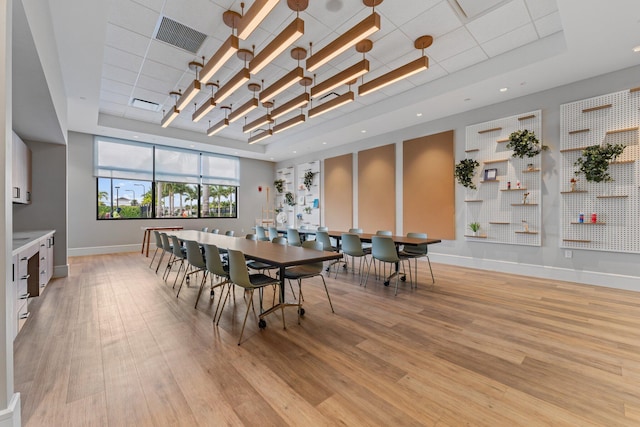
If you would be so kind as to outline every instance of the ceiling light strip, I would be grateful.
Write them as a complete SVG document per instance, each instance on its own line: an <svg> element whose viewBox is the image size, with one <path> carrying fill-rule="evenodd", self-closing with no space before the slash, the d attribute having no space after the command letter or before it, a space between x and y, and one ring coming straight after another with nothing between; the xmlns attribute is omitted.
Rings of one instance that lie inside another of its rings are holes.
<svg viewBox="0 0 640 427"><path fill-rule="evenodd" d="M251 98L250 100L229 114L228 118L230 123L234 123L233 122L249 113L251 111L259 106L259 102L257 98Z"/></svg>
<svg viewBox="0 0 640 427"><path fill-rule="evenodd" d="M200 91L201 85L199 80L193 80L192 82L182 95L180 97L176 103L176 108L181 111L188 105L191 101Z"/></svg>
<svg viewBox="0 0 640 427"><path fill-rule="evenodd" d="M277 125L273 127L273 133L275 134L286 130L297 125L305 122L306 118L304 114L300 114Z"/></svg>
<svg viewBox="0 0 640 427"><path fill-rule="evenodd" d="M210 80L213 76L239 49L239 42L238 37L231 35L203 67L200 72L200 81L205 83Z"/></svg>
<svg viewBox="0 0 640 427"><path fill-rule="evenodd" d="M229 121L226 117L207 130L207 134L208 136L212 136L228 126L229 126Z"/></svg>
<svg viewBox="0 0 640 427"><path fill-rule="evenodd" d="M355 95L353 91L348 92L320 105L310 109L308 113L309 118L312 118L318 116L355 100Z"/></svg>
<svg viewBox="0 0 640 427"><path fill-rule="evenodd" d="M242 69L216 92L215 99L214 97L216 103L219 103L223 101L234 92L241 86L250 79L250 74L247 68Z"/></svg>
<svg viewBox="0 0 640 427"><path fill-rule="evenodd" d="M299 82L304 76L304 71L302 67L297 67L267 88L262 91L259 96L261 102L272 99L283 91L290 87L295 83Z"/></svg>
<svg viewBox="0 0 640 427"><path fill-rule="evenodd" d="M278 0L255 0L251 7L247 11L239 20L237 28L237 34L238 38L245 40L258 26L273 9L278 4Z"/></svg>
<svg viewBox="0 0 640 427"><path fill-rule="evenodd" d="M257 134L253 136L248 139L249 144L253 144L273 135L273 131L270 129L258 134Z"/></svg>
<svg viewBox="0 0 640 427"><path fill-rule="evenodd" d="M263 125L273 123L273 120L269 114L267 114L263 116L244 126L243 128L243 132L246 133L250 132L258 128Z"/></svg>
<svg viewBox="0 0 640 427"><path fill-rule="evenodd" d="M167 113L165 115L161 121L161 126L164 128L168 127L173 120L180 114L180 111L174 106L172 106L171 110Z"/></svg>
<svg viewBox="0 0 640 427"><path fill-rule="evenodd" d="M329 92L330 91L369 72L369 61L365 59L340 72L311 88L311 96L315 98Z"/></svg>
<svg viewBox="0 0 640 427"><path fill-rule="evenodd" d="M197 122L209 113L216 105L214 98L215 97L211 97L206 101L193 113L192 118L192 122Z"/></svg>
<svg viewBox="0 0 640 427"><path fill-rule="evenodd" d="M418 59L391 71L366 83L365 83L358 87L358 95L363 96L373 92L391 84L427 69L429 65L428 57L423 56Z"/></svg>
<svg viewBox="0 0 640 427"><path fill-rule="evenodd" d="M251 74L255 74L262 70L267 65L291 45L296 40L304 34L304 22L301 18L296 18L259 53L250 62L249 67Z"/></svg>
<svg viewBox="0 0 640 427"><path fill-rule="evenodd" d="M306 92L302 94L273 109L270 116L273 120L297 108L301 108L305 106L309 103L310 99L310 94Z"/></svg>
<svg viewBox="0 0 640 427"><path fill-rule="evenodd" d="M352 46L377 31L381 28L380 21L380 14L374 13L340 36L308 58L306 62L306 70L310 72L314 71Z"/></svg>

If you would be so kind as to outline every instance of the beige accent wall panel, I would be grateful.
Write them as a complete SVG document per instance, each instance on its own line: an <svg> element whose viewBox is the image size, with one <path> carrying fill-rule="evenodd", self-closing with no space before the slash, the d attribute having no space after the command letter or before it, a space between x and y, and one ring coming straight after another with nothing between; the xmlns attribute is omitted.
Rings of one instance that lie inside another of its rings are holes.
<svg viewBox="0 0 640 427"><path fill-rule="evenodd" d="M332 230L347 230L352 227L353 211L353 154L349 154L330 158L324 160L324 195L325 205L324 209L325 225Z"/></svg>
<svg viewBox="0 0 640 427"><path fill-rule="evenodd" d="M395 194L395 145L388 145L358 152L358 227L369 233L374 233L379 230L390 230L395 233L395 213L396 209Z"/></svg>
<svg viewBox="0 0 640 427"><path fill-rule="evenodd" d="M454 166L454 132L449 131L405 141L403 145L403 228L404 232L425 232L431 237L450 240L455 239L455 215Z"/></svg>

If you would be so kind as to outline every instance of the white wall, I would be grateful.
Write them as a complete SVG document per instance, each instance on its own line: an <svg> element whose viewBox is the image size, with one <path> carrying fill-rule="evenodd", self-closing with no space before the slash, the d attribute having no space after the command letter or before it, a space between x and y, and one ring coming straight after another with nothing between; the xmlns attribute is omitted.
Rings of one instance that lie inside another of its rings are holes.
<svg viewBox="0 0 640 427"><path fill-rule="evenodd" d="M564 249L560 248L562 236L559 225L560 211L560 192L563 187L559 181L560 104L635 87L640 84L640 66L627 69L542 92L415 126L391 133L370 138L354 144L304 156L276 164L276 169L306 162L331 157L391 143L397 144L397 149L401 149L402 141L453 129L455 133L455 160L465 159L465 126L542 108L542 141L551 148L542 154L543 179L542 188L542 247L536 247L470 242L463 237L466 227L463 189L456 185L456 239L431 246L429 250L433 261L478 268L620 288L640 291L640 255L597 251L573 250L571 259L564 257ZM402 193L397 198L397 217L402 218ZM402 182L402 169L397 167L396 180ZM430 197L427 192L419 197ZM354 208L358 199L354 195Z"/></svg>
<svg viewBox="0 0 640 427"><path fill-rule="evenodd" d="M218 228L222 231L234 230L237 235L250 232L251 227L255 225L256 218L260 218L262 206L266 203L264 193L258 193L258 186L266 187L272 185L274 173L274 163L249 159L240 159L240 188L238 198L238 218L204 219L162 219L111 221L98 221L96 217L97 185L93 173L93 135L70 132L68 142L68 197L69 203L68 216L69 220L68 249L69 256L140 250L143 234L141 226L166 225L179 225L187 229L199 229L203 227Z"/></svg>

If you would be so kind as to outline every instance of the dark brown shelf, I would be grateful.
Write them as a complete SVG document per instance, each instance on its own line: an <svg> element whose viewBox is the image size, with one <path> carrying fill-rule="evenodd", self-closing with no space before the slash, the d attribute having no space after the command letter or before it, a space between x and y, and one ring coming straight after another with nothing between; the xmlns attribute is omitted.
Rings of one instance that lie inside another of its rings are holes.
<svg viewBox="0 0 640 427"><path fill-rule="evenodd" d="M629 196L627 195L599 195L595 197L604 199L611 198L626 198Z"/></svg>
<svg viewBox="0 0 640 427"><path fill-rule="evenodd" d="M578 130L570 131L567 133L570 135L582 133L588 132L591 130L589 129L582 129Z"/></svg>
<svg viewBox="0 0 640 427"><path fill-rule="evenodd" d="M477 152L480 150L477 148L475 149L471 149L465 150L465 153Z"/></svg>
<svg viewBox="0 0 640 427"><path fill-rule="evenodd" d="M490 164L497 163L506 162L510 159L501 159L497 160L491 160L483 161L484 164Z"/></svg>
<svg viewBox="0 0 640 427"><path fill-rule="evenodd" d="M561 191L561 194L565 194L578 193L587 193L587 191L585 190L576 190L572 191Z"/></svg>
<svg viewBox="0 0 640 427"><path fill-rule="evenodd" d="M523 203L525 204L519 203L521 204L511 204L511 206L538 206L538 204L536 203Z"/></svg>
<svg viewBox="0 0 640 427"><path fill-rule="evenodd" d="M529 234L533 235L538 234L538 232L530 231L515 231L516 234Z"/></svg>
<svg viewBox="0 0 640 427"><path fill-rule="evenodd" d="M536 117L535 114L531 114L533 115L529 115L521 117L518 118L519 121L522 121L534 118Z"/></svg>
<svg viewBox="0 0 640 427"><path fill-rule="evenodd" d="M631 128L626 128L608 131L605 133L608 135L613 134L627 132L632 131L636 131L640 128L636 127L629 127Z"/></svg>
<svg viewBox="0 0 640 427"><path fill-rule="evenodd" d="M572 239L563 239L564 242L584 243L589 243L592 241L590 240Z"/></svg>
<svg viewBox="0 0 640 427"><path fill-rule="evenodd" d="M528 169L521 171L524 173L530 173L542 171L541 170L540 168L535 168L533 169Z"/></svg>
<svg viewBox="0 0 640 427"><path fill-rule="evenodd" d="M599 110L611 108L612 106L612 104L607 104L599 106L583 109L582 112L585 113Z"/></svg>
<svg viewBox="0 0 640 427"><path fill-rule="evenodd" d="M504 143L509 142L509 138L504 138L506 139L500 139L495 142L499 143Z"/></svg>
<svg viewBox="0 0 640 427"><path fill-rule="evenodd" d="M482 134L497 131L502 130L502 127L498 127L494 128L478 131L478 134Z"/></svg>
<svg viewBox="0 0 640 427"><path fill-rule="evenodd" d="M635 163L635 160L625 160L621 161L615 161L608 163L611 165L617 165L630 164Z"/></svg>
<svg viewBox="0 0 640 427"><path fill-rule="evenodd" d="M464 235L464 237L475 238L487 238L487 235Z"/></svg>
<svg viewBox="0 0 640 427"><path fill-rule="evenodd" d="M490 221L489 224L500 225L508 225L511 223L509 222L500 222Z"/></svg>
<svg viewBox="0 0 640 427"><path fill-rule="evenodd" d="M499 191L525 191L528 189L526 188L513 188L509 189L502 189Z"/></svg>
<svg viewBox="0 0 640 427"><path fill-rule="evenodd" d="M607 223L603 222L594 222L596 223L590 222L571 222L572 225L604 225Z"/></svg>
<svg viewBox="0 0 640 427"><path fill-rule="evenodd" d="M464 200L464 202L470 203L483 202L483 200L479 199L475 199L473 200Z"/></svg>
<svg viewBox="0 0 640 427"><path fill-rule="evenodd" d="M480 181L480 183L493 183L495 182L496 183L501 181L497 179L494 180Z"/></svg>

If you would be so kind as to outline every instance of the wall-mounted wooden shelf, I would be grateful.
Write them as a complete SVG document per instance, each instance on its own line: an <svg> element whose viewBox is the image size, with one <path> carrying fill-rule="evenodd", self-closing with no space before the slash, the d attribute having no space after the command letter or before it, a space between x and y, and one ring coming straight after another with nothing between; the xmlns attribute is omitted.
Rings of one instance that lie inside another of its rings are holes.
<svg viewBox="0 0 640 427"><path fill-rule="evenodd" d="M497 163L506 162L510 159L501 159L497 160L491 160L483 161L484 164L490 164Z"/></svg>
<svg viewBox="0 0 640 427"><path fill-rule="evenodd" d="M583 129L571 131L568 132L569 135L577 134L582 133L588 132L591 130L587 128L588 129Z"/></svg>
<svg viewBox="0 0 640 427"><path fill-rule="evenodd" d="M635 163L635 160L625 160L621 161L613 161L608 164L612 165L617 165L630 164Z"/></svg>
<svg viewBox="0 0 640 427"><path fill-rule="evenodd" d="M465 150L465 153L477 152L480 151L477 147L476 149L469 149Z"/></svg>
<svg viewBox="0 0 640 427"><path fill-rule="evenodd" d="M511 223L509 222L501 222L493 221L489 221L489 224L498 225L508 225Z"/></svg>
<svg viewBox="0 0 640 427"><path fill-rule="evenodd" d="M582 112L585 113L599 110L611 108L612 106L612 104L607 104L599 106L583 109Z"/></svg>
<svg viewBox="0 0 640 427"><path fill-rule="evenodd" d="M513 188L509 189L502 189L499 191L525 191L528 189L526 188Z"/></svg>
<svg viewBox="0 0 640 427"><path fill-rule="evenodd" d="M572 225L604 225L607 223L603 222L571 222Z"/></svg>
<svg viewBox="0 0 640 427"><path fill-rule="evenodd" d="M629 127L631 128L626 128L608 131L607 130L606 135L633 131L636 131L640 128L636 127Z"/></svg>
<svg viewBox="0 0 640 427"><path fill-rule="evenodd" d="M516 234L529 234L533 235L538 234L538 232L532 231L515 231Z"/></svg>
<svg viewBox="0 0 640 427"><path fill-rule="evenodd" d="M464 235L464 237L473 238L487 238L487 235Z"/></svg>
<svg viewBox="0 0 640 427"><path fill-rule="evenodd" d="M631 93L639 92L640 90L640 86L638 87L632 88L628 91Z"/></svg>
<svg viewBox="0 0 640 427"><path fill-rule="evenodd" d="M605 199L610 198L626 198L629 196L627 195L599 195L595 197L598 198Z"/></svg>
<svg viewBox="0 0 640 427"><path fill-rule="evenodd" d="M582 193L587 193L587 191L585 190L575 190L571 191L561 191L561 194L565 194Z"/></svg>
<svg viewBox="0 0 640 427"><path fill-rule="evenodd" d="M494 180L480 181L480 183L497 183L501 181L497 179L496 179Z"/></svg>
<svg viewBox="0 0 640 427"><path fill-rule="evenodd" d="M538 204L534 203L522 203L518 204L511 204L511 206L538 206Z"/></svg>
<svg viewBox="0 0 640 427"><path fill-rule="evenodd" d="M505 139L500 139L495 142L499 143L504 143L509 142L509 138L503 138Z"/></svg>
<svg viewBox="0 0 640 427"><path fill-rule="evenodd" d="M522 173L530 173L542 171L541 170L540 168L535 168L533 169L528 169L522 170Z"/></svg>
<svg viewBox="0 0 640 427"><path fill-rule="evenodd" d="M492 128L484 130L478 131L478 134L482 134L497 131L502 130L502 127L495 127L497 128Z"/></svg>
<svg viewBox="0 0 640 427"><path fill-rule="evenodd" d="M464 202L468 203L472 203L483 202L483 200L479 199L472 199L468 200L464 200Z"/></svg>
<svg viewBox="0 0 640 427"><path fill-rule="evenodd" d="M581 151L587 148L588 148L588 146L584 146L582 147L570 148L558 150L562 153L576 151Z"/></svg>
<svg viewBox="0 0 640 427"><path fill-rule="evenodd" d="M591 240L573 239L563 239L564 242L582 243L590 243L591 241Z"/></svg>
<svg viewBox="0 0 640 427"><path fill-rule="evenodd" d="M519 121L522 121L534 118L537 116L534 114L530 115L529 115L521 117L518 118Z"/></svg>

